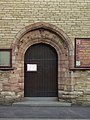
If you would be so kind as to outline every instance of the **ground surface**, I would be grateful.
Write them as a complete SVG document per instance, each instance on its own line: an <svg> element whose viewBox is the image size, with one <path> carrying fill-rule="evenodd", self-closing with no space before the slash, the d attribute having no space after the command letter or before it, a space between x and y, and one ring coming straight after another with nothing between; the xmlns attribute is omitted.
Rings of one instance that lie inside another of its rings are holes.
<svg viewBox="0 0 90 120"><path fill-rule="evenodd" d="M33 120L38 118L39 119L49 119L47 120L52 119L90 119L90 107L75 107L77 106L71 107L22 107L18 106L20 107L8 106L0 106L0 119L3 120L5 119L3 118L22 118L19 120L23 120L25 118L32 118Z"/></svg>

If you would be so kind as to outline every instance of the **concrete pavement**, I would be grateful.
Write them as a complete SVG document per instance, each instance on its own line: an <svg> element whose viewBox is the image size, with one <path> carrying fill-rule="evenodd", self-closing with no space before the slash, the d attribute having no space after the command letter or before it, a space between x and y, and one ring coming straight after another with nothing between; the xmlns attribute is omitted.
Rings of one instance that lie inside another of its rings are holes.
<svg viewBox="0 0 90 120"><path fill-rule="evenodd" d="M7 118L0 118L0 120L90 120L90 119L32 119L34 118L30 119L27 119L23 118L25 119L21 118L20 119L18 118L9 118L11 119Z"/></svg>
<svg viewBox="0 0 90 120"><path fill-rule="evenodd" d="M90 120L90 119L37 119L31 118L33 119L29 118L28 119L26 118L0 118L0 120Z"/></svg>
<svg viewBox="0 0 90 120"><path fill-rule="evenodd" d="M34 120L35 119L40 119L42 120L45 119L43 120L48 119L56 119L54 120L59 119L88 119L90 120L90 107L81 107L77 106L76 108L76 106L70 107L22 107L18 106L20 107L8 106L0 106L0 118L8 118L9 120L13 118L17 119L18 120L20 118L21 120L26 119L24 120L28 119L26 120L30 119ZM2 119L0 120L5 120L3 119Z"/></svg>

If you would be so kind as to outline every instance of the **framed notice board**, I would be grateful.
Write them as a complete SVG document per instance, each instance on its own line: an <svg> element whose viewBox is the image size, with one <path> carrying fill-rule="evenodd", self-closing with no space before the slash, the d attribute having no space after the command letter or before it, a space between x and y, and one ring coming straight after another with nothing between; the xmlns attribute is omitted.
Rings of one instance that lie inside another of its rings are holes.
<svg viewBox="0 0 90 120"><path fill-rule="evenodd" d="M75 41L75 67L78 68L90 68L90 38L76 38Z"/></svg>
<svg viewBox="0 0 90 120"><path fill-rule="evenodd" d="M12 67L12 50L10 49L0 49L0 68L5 68Z"/></svg>

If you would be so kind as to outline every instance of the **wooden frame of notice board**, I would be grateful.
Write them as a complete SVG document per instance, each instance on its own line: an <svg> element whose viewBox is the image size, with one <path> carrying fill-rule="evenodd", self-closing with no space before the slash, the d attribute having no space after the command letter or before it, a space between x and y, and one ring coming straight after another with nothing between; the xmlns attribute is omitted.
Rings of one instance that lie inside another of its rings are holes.
<svg viewBox="0 0 90 120"><path fill-rule="evenodd" d="M90 68L90 38L75 38L75 55L74 56L75 60L74 64L75 68Z"/></svg>

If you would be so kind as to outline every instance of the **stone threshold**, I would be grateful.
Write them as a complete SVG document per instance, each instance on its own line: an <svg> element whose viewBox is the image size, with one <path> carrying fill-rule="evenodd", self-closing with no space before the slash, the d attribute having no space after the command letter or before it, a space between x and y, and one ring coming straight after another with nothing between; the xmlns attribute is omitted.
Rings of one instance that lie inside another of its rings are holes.
<svg viewBox="0 0 90 120"><path fill-rule="evenodd" d="M65 106L71 106L71 103L58 101L57 102L56 98L35 98L37 99L33 98L26 98L25 100L21 102L13 103L12 107L13 106L17 106L26 107L59 107L62 106L60 107Z"/></svg>

